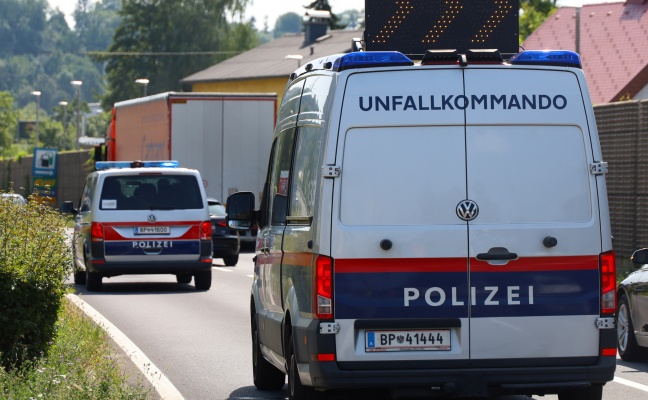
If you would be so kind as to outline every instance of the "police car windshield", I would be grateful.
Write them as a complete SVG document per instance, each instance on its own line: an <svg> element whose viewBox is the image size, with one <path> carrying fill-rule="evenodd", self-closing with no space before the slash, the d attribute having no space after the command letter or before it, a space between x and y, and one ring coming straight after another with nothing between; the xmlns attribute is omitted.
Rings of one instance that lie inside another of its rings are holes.
<svg viewBox="0 0 648 400"><path fill-rule="evenodd" d="M202 197L196 178L191 175L141 175L109 176L105 178L101 193L100 210L152 210L199 209L203 207Z"/></svg>

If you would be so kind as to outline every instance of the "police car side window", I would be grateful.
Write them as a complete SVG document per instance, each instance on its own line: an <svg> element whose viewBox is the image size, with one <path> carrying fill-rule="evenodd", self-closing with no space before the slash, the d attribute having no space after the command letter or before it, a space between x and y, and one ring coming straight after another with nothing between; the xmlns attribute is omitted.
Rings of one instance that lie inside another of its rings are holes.
<svg viewBox="0 0 648 400"><path fill-rule="evenodd" d="M96 185L97 177L93 176L88 179L86 183L82 197L79 211L86 212L90 210L93 196L92 194Z"/></svg>
<svg viewBox="0 0 648 400"><path fill-rule="evenodd" d="M275 151L274 160L269 191L270 197L270 220L272 225L285 225L288 201L290 170L293 146L295 135L295 129L293 128L279 133Z"/></svg>
<svg viewBox="0 0 648 400"><path fill-rule="evenodd" d="M294 161L290 193L290 216L308 217L312 217L315 202L316 186L320 162L319 158L322 138L320 127L308 126L299 128L295 145Z"/></svg>

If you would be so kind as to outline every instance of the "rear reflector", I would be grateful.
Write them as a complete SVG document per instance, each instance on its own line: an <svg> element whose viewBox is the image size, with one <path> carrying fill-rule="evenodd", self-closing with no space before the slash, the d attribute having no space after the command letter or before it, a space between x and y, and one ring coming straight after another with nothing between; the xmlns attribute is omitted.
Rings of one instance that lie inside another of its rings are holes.
<svg viewBox="0 0 648 400"><path fill-rule="evenodd" d="M617 349L615 348L605 348L603 349L602 350L602 356L616 356L617 352Z"/></svg>
<svg viewBox="0 0 648 400"><path fill-rule="evenodd" d="M335 354L317 354L317 360L321 362L326 362L335 361Z"/></svg>

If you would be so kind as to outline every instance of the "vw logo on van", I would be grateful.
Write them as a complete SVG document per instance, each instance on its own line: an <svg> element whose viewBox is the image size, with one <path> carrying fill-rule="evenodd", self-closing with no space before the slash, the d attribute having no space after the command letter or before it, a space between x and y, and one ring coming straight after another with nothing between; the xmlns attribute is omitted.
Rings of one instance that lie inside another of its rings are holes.
<svg viewBox="0 0 648 400"><path fill-rule="evenodd" d="M479 212L479 207L474 201L466 199L462 201L457 205L456 209L456 213L459 218L465 221L469 221L474 220L477 216Z"/></svg>
<svg viewBox="0 0 648 400"><path fill-rule="evenodd" d="M157 217L153 214L149 214L147 218L148 222L153 223L157 221Z"/></svg>

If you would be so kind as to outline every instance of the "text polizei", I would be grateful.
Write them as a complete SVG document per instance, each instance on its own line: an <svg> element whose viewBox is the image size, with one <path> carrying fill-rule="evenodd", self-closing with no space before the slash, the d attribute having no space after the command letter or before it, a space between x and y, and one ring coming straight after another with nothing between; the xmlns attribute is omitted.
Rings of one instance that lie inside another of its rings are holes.
<svg viewBox="0 0 648 400"><path fill-rule="evenodd" d="M150 241L133 241L132 244L132 248L141 248L145 249L158 248L172 248L173 246L173 242L171 241L157 241L154 240Z"/></svg>
<svg viewBox="0 0 648 400"><path fill-rule="evenodd" d="M516 286L508 286L504 287L492 286L485 286L483 289L484 295L478 298L477 293L477 288L471 286L470 301L473 306L479 305L492 306L496 306L501 304L508 305L534 304L534 290L533 286L524 287ZM466 301L458 298L456 287L452 287L450 293L446 293L445 289L438 287L433 287L426 289L421 299L421 291L417 288L404 288L404 306L409 307L415 302L420 302L424 301L428 306L435 307L447 305L456 306L464 306ZM501 301L495 297L501 289L505 294L505 299Z"/></svg>

